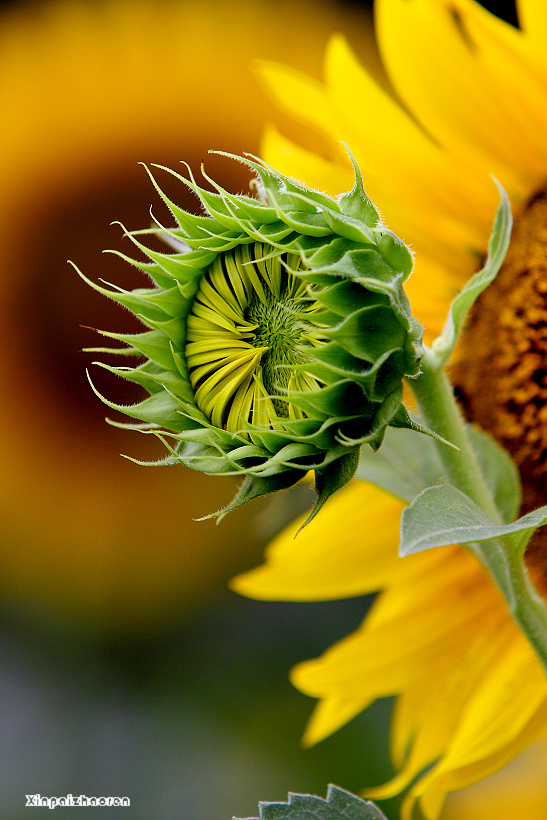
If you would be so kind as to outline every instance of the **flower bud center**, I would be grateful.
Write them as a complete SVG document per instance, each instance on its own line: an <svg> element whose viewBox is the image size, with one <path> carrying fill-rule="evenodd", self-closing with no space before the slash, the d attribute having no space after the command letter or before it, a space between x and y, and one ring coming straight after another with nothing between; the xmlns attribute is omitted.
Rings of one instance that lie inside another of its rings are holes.
<svg viewBox="0 0 547 820"><path fill-rule="evenodd" d="M262 358L262 377L265 388L271 394L287 392L291 374L291 365L303 363L307 357L297 346L301 343L305 343L307 334L313 329L303 321L302 310L309 306L304 298L288 298L282 293L278 299L269 299L266 304L255 293L246 312L249 321L256 325L255 337L252 342L253 347L268 348ZM277 399L272 399L279 415L284 416L288 415L287 402Z"/></svg>
<svg viewBox="0 0 547 820"><path fill-rule="evenodd" d="M217 427L244 434L246 424L273 429L282 429L283 419L303 418L302 412L289 401L291 391L317 390L323 384L306 372L294 369L308 360L305 348L322 343L319 330L313 323L313 315L319 308L308 287L295 273L302 265L297 255L272 254L271 249L259 243L241 245L219 255L203 277L188 318L186 346L186 358L197 405Z"/></svg>
<svg viewBox="0 0 547 820"><path fill-rule="evenodd" d="M511 453L520 470L524 490L523 513L546 503L547 461L547 188L535 194L517 216L507 257L494 283L487 288L475 304L463 337L453 375L467 416L493 434ZM537 585L547 594L547 532L540 528L528 546L527 559Z"/></svg>

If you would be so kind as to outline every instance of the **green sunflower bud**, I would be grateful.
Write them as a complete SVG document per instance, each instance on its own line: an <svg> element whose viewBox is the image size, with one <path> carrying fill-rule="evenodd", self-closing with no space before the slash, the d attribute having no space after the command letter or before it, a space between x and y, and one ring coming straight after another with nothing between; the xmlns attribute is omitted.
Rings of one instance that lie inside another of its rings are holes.
<svg viewBox="0 0 547 820"><path fill-rule="evenodd" d="M158 464L182 464L207 473L240 474L246 478L238 495L218 516L257 496L295 484L308 470L314 470L318 497L312 516L330 495L353 476L363 443L378 449L388 425L414 427L402 403L402 379L419 374L422 326L412 317L403 286L414 264L409 249L382 223L378 211L365 194L356 162L354 189L335 199L297 184L255 157L241 160L256 173L256 197L230 194L203 174L215 191L211 192L171 171L198 196L208 215L196 216L179 209L152 181L177 222L175 229L156 228L127 234L148 259L147 263L125 258L152 278L154 287L132 291L109 290L89 282L97 290L132 310L148 329L137 335L104 333L126 345L109 352L141 355L146 361L135 367L103 367L146 388L149 397L127 408L103 399L107 405L145 423L123 426L152 432L164 442L169 454ZM160 253L145 247L137 236L154 231L173 247L173 252Z"/></svg>

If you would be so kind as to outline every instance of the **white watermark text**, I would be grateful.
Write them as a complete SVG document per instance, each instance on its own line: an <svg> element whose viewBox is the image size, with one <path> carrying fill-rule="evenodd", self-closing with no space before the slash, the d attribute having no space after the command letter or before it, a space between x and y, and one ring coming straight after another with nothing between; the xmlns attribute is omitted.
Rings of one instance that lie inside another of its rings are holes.
<svg viewBox="0 0 547 820"><path fill-rule="evenodd" d="M44 796L40 794L28 795L27 793L25 807L40 807L52 809L59 807L72 807L76 806L85 807L130 807L130 800L128 797L110 796L89 796L81 794L77 795L68 794L64 796Z"/></svg>

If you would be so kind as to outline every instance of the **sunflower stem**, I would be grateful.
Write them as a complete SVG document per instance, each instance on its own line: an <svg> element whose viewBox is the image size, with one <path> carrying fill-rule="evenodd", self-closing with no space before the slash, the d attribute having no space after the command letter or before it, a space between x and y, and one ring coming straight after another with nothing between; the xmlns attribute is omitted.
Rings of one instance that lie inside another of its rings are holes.
<svg viewBox="0 0 547 820"><path fill-rule="evenodd" d="M437 441L438 452L450 480L454 485L474 501L495 523L502 523L500 514L483 474L466 429L466 425L455 398L452 385L442 365L442 360L433 349L425 347L420 376L407 381L414 393L427 426L458 448L457 450Z"/></svg>
<svg viewBox="0 0 547 820"><path fill-rule="evenodd" d="M464 420L455 398L452 386L445 371L442 359L431 348L426 348L422 362L422 371L417 378L408 380L427 426L459 448L459 451L436 441L439 455L451 483L475 502L493 522L502 523L502 519L470 441ZM467 545L489 573L505 598L512 616L535 650L547 673L547 611L543 600L536 592L529 579L524 561L509 537L504 537Z"/></svg>

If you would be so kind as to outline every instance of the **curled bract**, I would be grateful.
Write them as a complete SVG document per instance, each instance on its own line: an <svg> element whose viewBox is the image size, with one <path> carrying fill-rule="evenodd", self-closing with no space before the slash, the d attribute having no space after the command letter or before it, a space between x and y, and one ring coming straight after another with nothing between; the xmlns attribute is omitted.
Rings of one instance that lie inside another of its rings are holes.
<svg viewBox="0 0 547 820"><path fill-rule="evenodd" d="M142 422L128 426L155 432L170 451L161 464L183 464L206 473L241 474L245 480L239 493L220 515L254 497L295 484L308 470L314 470L318 498L313 515L330 495L353 476L363 443L378 449L388 425L414 427L402 403L402 379L419 374L422 326L412 317L403 286L413 267L411 251L382 223L378 210L366 195L356 162L354 189L334 199L287 178L254 156L241 159L256 175L255 196L231 195L207 176L212 192L170 170L199 197L206 214L197 216L178 208L151 179L175 219L176 227L127 234L149 261L127 260L152 278L152 287L129 292L88 284L133 311L148 329L139 334L103 333L126 346L107 351L144 357L137 367L101 366L144 387L150 396L127 408L103 399L109 406ZM155 231L173 247L171 252L158 252L144 246L138 236Z"/></svg>

